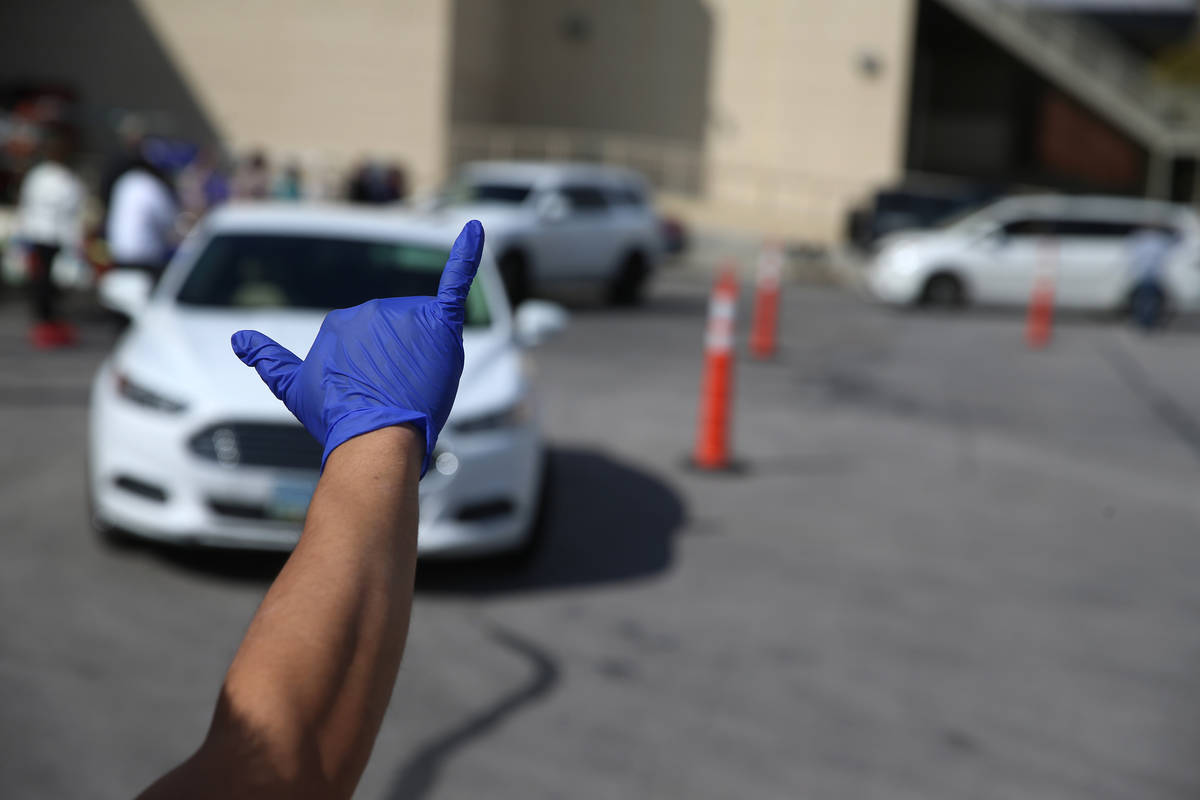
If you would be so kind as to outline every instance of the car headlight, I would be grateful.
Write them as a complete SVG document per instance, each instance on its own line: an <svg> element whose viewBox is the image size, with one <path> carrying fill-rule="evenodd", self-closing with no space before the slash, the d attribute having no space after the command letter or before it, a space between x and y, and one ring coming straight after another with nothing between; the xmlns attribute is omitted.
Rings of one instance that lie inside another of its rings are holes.
<svg viewBox="0 0 1200 800"><path fill-rule="evenodd" d="M459 433L474 433L516 427L525 424L533 417L533 404L531 396L527 393L514 404L504 409L458 422L454 426L455 431Z"/></svg>
<svg viewBox="0 0 1200 800"><path fill-rule="evenodd" d="M173 414L182 412L187 408L185 403L164 396L134 382L126 375L122 373L116 373L116 386L118 394L136 404L159 411Z"/></svg>
<svg viewBox="0 0 1200 800"><path fill-rule="evenodd" d="M878 263L883 270L887 270L897 274L908 274L914 272L919 266L921 262L919 253L911 247L904 245L893 245L892 247L884 250L878 258Z"/></svg>

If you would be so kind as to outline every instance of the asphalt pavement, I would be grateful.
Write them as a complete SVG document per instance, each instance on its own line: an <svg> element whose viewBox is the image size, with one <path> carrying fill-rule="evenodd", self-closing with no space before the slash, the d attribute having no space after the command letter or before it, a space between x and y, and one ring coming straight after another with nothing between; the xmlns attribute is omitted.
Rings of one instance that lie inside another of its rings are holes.
<svg viewBox="0 0 1200 800"><path fill-rule="evenodd" d="M1185 319L1165 334L1143 338L1107 320L1067 319L1045 353L1025 350L1019 314L926 314L880 309L837 287L786 286L780 355L768 363L738 362L734 442L741 473L697 474L684 463L694 435L707 285L691 272L664 274L645 309L618 311L576 301L569 331L535 352L553 452L548 542L527 569L484 563L422 565L411 635L393 701L357 797L370 798L1192 798L1200 794L1200 455L1200 326ZM0 707L0 794L7 798L128 797L190 752L204 734L223 672L280 559L274 556L107 547L86 526L83 481L88 381L113 338L104 318L83 310L83 345L72 351L34 354L24 343L24 307L0 303Z"/></svg>

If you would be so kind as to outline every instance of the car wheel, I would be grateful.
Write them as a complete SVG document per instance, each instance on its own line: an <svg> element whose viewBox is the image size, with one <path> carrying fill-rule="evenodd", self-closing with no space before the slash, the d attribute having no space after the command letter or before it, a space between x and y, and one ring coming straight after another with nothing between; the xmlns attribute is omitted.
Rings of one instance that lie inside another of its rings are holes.
<svg viewBox="0 0 1200 800"><path fill-rule="evenodd" d="M961 281L955 276L948 274L939 274L930 278L926 284L921 296L922 305L939 308L960 308L965 305L966 297L965 291Z"/></svg>
<svg viewBox="0 0 1200 800"><path fill-rule="evenodd" d="M515 308L530 296L529 281L529 271L527 262L524 256L518 251L510 251L500 258L498 267L511 307Z"/></svg>
<svg viewBox="0 0 1200 800"><path fill-rule="evenodd" d="M622 263L608 289L608 301L611 305L626 306L638 305L643 300L645 284L649 274L649 269L645 259L640 253L631 253Z"/></svg>

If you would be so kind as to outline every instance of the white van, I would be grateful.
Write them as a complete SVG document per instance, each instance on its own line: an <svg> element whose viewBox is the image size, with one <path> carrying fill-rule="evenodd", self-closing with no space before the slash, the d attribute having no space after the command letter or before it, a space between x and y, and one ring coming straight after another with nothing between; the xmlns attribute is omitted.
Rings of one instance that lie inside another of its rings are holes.
<svg viewBox="0 0 1200 800"><path fill-rule="evenodd" d="M884 239L868 270L868 285L875 296L887 303L960 306L970 302L989 305L1026 305L1038 275L1046 274L1054 279L1056 305L1068 308L1120 311L1127 306L1135 275L1130 263L1129 237L1145 228L1167 231L1177 240L1163 272L1163 288L1173 309L1190 310L1200 305L1200 217L1188 207L1153 201L1118 197L1045 195L1008 197L928 231L894 234Z"/></svg>

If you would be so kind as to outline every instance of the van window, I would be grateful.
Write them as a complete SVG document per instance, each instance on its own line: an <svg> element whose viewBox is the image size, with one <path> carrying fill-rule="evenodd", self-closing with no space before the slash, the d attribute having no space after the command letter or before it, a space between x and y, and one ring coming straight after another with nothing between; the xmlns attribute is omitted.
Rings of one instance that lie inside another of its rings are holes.
<svg viewBox="0 0 1200 800"><path fill-rule="evenodd" d="M1114 221L1052 218L1026 219L1012 221L1004 226L1004 231L1007 236L1045 236L1101 238L1110 238L1114 239L1125 238L1143 227L1135 223Z"/></svg>
<svg viewBox="0 0 1200 800"><path fill-rule="evenodd" d="M1021 219L1009 222L1003 226L1003 231L1006 236L1011 237L1036 236L1045 236L1054 234L1055 225L1052 220L1044 219Z"/></svg>
<svg viewBox="0 0 1200 800"><path fill-rule="evenodd" d="M607 210L608 202L601 190L593 186L577 185L569 185L562 188L561 193L567 200L573 212L580 213L587 213Z"/></svg>
<svg viewBox="0 0 1200 800"><path fill-rule="evenodd" d="M1056 222L1055 230L1058 235L1063 236L1101 238L1124 238L1140 228L1136 224L1124 222L1089 220L1061 220Z"/></svg>

